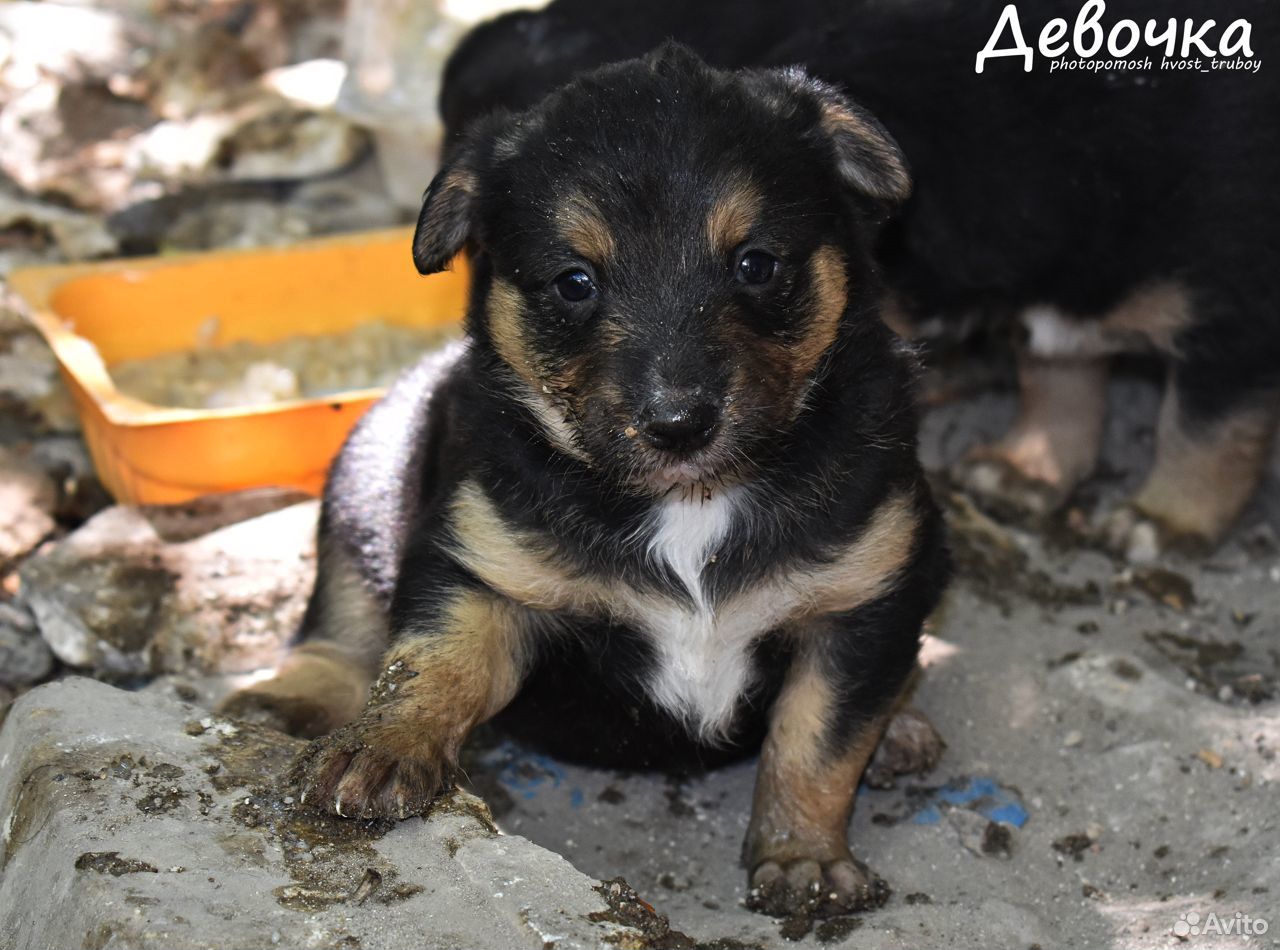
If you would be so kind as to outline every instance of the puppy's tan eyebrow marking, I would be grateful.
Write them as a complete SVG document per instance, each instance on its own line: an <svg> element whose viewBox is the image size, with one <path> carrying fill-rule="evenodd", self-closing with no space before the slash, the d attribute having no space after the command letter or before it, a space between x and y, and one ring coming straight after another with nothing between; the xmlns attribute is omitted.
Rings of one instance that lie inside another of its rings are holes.
<svg viewBox="0 0 1280 950"><path fill-rule="evenodd" d="M595 203L583 195L573 195L565 201L557 212L557 228L576 254L593 263L602 263L611 259L616 251L616 243L607 223Z"/></svg>
<svg viewBox="0 0 1280 950"><path fill-rule="evenodd" d="M761 214L763 199L758 189L745 177L734 175L725 186L707 215L707 236L711 246L718 254L728 254L750 235Z"/></svg>

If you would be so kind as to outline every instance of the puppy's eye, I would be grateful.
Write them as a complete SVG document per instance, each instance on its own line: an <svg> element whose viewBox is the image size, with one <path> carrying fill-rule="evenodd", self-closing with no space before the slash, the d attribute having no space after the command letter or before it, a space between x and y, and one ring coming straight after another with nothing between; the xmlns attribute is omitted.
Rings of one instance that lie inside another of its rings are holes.
<svg viewBox="0 0 1280 950"><path fill-rule="evenodd" d="M754 250L744 253L737 264L736 279L742 283L750 285L762 285L767 283L774 277L778 260L764 251Z"/></svg>
<svg viewBox="0 0 1280 950"><path fill-rule="evenodd" d="M584 271L575 269L565 272L555 279L554 286L561 298L570 303L579 303L596 296L596 287L590 276Z"/></svg>

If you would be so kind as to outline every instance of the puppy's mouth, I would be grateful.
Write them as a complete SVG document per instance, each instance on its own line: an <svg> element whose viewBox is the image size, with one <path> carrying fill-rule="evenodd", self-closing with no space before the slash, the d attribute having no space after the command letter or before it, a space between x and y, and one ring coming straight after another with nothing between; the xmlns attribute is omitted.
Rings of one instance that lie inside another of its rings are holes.
<svg viewBox="0 0 1280 950"><path fill-rule="evenodd" d="M674 452L645 447L632 457L632 483L647 493L665 495L676 491L707 490L736 481L741 477L741 461L728 442L718 439L708 445L691 452Z"/></svg>
<svg viewBox="0 0 1280 950"><path fill-rule="evenodd" d="M713 467L696 460L681 460L662 465L651 471L640 479L646 488L661 493L665 493L678 488L718 482L722 479L721 474Z"/></svg>

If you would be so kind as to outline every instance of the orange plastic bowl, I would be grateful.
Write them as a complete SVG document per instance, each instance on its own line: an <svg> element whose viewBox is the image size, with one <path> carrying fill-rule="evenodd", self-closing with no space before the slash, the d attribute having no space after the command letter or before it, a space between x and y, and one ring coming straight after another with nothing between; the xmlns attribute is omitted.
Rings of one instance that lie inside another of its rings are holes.
<svg viewBox="0 0 1280 950"><path fill-rule="evenodd" d="M32 320L53 349L76 404L89 450L101 480L120 502L168 504L207 494L268 485L288 486L319 494L328 467L351 427L383 391L374 389L245 408L197 410L155 406L122 394L114 386L107 367L115 362L193 348L210 317L218 317L215 344L241 339L268 342L295 335L342 332L372 318L403 325L433 326L460 321L465 305L467 282L463 268L429 278L418 276L411 262L411 229L397 229L305 242L287 248L242 250L21 269L10 275L9 284L28 303Z"/></svg>

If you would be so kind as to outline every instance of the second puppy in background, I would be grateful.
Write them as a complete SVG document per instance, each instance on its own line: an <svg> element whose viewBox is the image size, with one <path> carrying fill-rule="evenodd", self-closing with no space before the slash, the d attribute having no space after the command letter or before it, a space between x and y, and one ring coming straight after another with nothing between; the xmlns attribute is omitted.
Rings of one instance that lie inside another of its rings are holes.
<svg viewBox="0 0 1280 950"><path fill-rule="evenodd" d="M877 905L888 891L852 854L845 836L857 785L891 719L915 666L923 621L938 601L949 571L941 523L916 457L911 355L882 322L871 245L882 220L910 191L899 149L870 114L796 70L720 72L674 46L581 77L528 111L475 124L428 190L413 249L418 269L433 274L466 248L472 272L467 345L412 372L356 427L325 488L319 576L298 646L277 677L232 697L225 710L319 738L299 768L306 803L349 817L394 816L418 812L452 780L462 745L475 725L500 715L551 752L622 768L748 752L764 741L744 853L758 909L780 914L803 908L840 912Z"/></svg>

